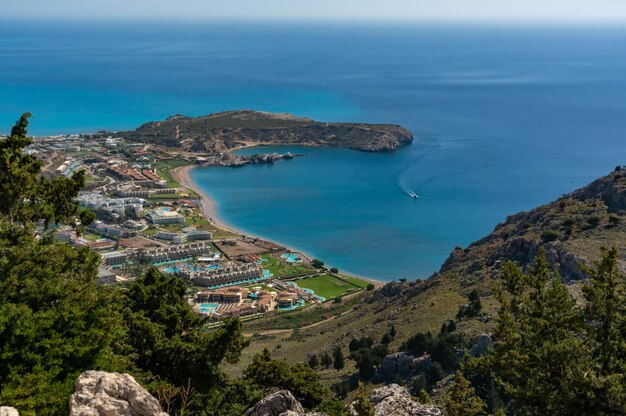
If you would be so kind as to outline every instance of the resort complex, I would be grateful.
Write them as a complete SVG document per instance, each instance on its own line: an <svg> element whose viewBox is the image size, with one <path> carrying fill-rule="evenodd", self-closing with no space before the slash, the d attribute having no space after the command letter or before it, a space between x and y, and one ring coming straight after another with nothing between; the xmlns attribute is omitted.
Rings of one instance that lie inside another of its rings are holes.
<svg viewBox="0 0 626 416"><path fill-rule="evenodd" d="M99 284L123 284L136 278L152 267L184 281L188 288L188 300L196 312L213 318L257 316L296 309L320 303L360 291L367 286L367 282L327 270L319 260L313 261L305 256L271 242L239 234L215 225L206 210L206 199L184 173L188 166L203 160L200 156L177 155L168 148L145 144L106 134L53 136L37 138L28 150L44 161L46 175L70 177L83 170L87 176L87 186L79 195L80 205L96 213L97 220L80 235L67 226L56 229L55 240L79 246L86 246L100 254Z"/></svg>

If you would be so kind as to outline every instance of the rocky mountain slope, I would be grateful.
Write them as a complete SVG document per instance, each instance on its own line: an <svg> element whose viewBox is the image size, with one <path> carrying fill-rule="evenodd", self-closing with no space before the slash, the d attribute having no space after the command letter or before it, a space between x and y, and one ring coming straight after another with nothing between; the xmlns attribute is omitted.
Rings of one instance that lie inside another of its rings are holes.
<svg viewBox="0 0 626 416"><path fill-rule="evenodd" d="M590 263L600 258L601 248L615 246L619 249L620 267L626 271L626 170L618 169L610 174L549 204L510 216L489 235L465 248L457 248L449 257L438 272L426 280L413 282L392 282L377 291L366 293L349 312L304 330L297 330L297 319L292 327L295 331L263 335L263 321L247 324L248 331L257 333L249 350L254 351L265 347L274 350L273 355L292 362L305 361L309 351L332 351L336 344L346 349L351 339L366 334L379 341L393 323L398 334L389 347L393 352L408 338L418 332L429 331L436 333L446 320L455 318L460 307L468 303L467 295L473 290L478 290L482 300L482 312L480 316L460 319L456 327L473 338L491 331L496 303L492 295L493 282L499 276L501 264L510 258L523 267L528 266L541 246L545 248L549 262L556 266L575 292L580 279L585 277L577 262ZM324 375L330 384L349 375L355 369L347 367L343 372L325 371ZM326 315L333 316L330 309Z"/></svg>
<svg viewBox="0 0 626 416"><path fill-rule="evenodd" d="M456 272L461 274L482 276L495 273L503 260L510 259L522 265L530 264L540 247L544 247L549 262L557 265L562 277L567 280L580 279L585 277L579 266L580 262L588 264L592 261L599 258L602 247L616 246L621 249L621 267L626 271L626 171L619 168L612 173L595 181L584 187L562 197L555 201L532 210L513 215L497 226L490 235L472 244L466 250L456 249L442 266L440 273Z"/></svg>
<svg viewBox="0 0 626 416"><path fill-rule="evenodd" d="M211 114L206 116L192 117L177 115L159 122L149 122L132 131L120 132L120 135L128 139L165 146L179 148L186 151L201 152L212 154L221 153L245 145L303 145L337 147L366 151L385 151L394 150L404 144L412 143L413 138L410 132L401 126L388 124L342 123L329 123L319 122L309 118L301 118L288 114L277 114L245 110L238 110Z"/></svg>

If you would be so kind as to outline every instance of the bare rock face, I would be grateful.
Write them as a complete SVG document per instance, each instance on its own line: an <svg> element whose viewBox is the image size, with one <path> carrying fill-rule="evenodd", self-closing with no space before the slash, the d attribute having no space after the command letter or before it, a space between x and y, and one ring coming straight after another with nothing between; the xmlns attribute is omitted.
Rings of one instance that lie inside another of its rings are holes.
<svg viewBox="0 0 626 416"><path fill-rule="evenodd" d="M11 407L4 406L0 406L0 416L19 416L19 413L15 408Z"/></svg>
<svg viewBox="0 0 626 416"><path fill-rule="evenodd" d="M409 394L407 390L396 384L391 384L373 390L370 395L370 400L374 407L376 416L443 416L443 412L438 408L432 405L421 404L414 401ZM348 413L352 416L358 416L351 405Z"/></svg>
<svg viewBox="0 0 626 416"><path fill-rule="evenodd" d="M289 390L281 390L267 396L257 403L254 407L247 410L244 416L304 416L305 412L303 407L295 398Z"/></svg>
<svg viewBox="0 0 626 416"><path fill-rule="evenodd" d="M287 390L281 390L267 396L260 401L253 407L249 409L245 412L244 416L327 416L317 412L307 413L297 399L293 396L291 392Z"/></svg>
<svg viewBox="0 0 626 416"><path fill-rule="evenodd" d="M103 371L86 371L80 375L75 385L75 392L70 398L70 416L168 416L161 409L157 399L152 396L128 374L101 372Z"/></svg>
<svg viewBox="0 0 626 416"><path fill-rule="evenodd" d="M400 352L391 354L384 357L376 375L377 380L390 381L395 379L398 377L403 378L407 378L411 375L413 359L414 357L404 352Z"/></svg>

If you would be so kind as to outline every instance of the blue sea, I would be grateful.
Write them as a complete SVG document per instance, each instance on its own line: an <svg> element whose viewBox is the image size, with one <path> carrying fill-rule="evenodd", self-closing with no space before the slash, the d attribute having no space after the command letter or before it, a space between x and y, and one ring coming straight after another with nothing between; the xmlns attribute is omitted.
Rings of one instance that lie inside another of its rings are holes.
<svg viewBox="0 0 626 416"><path fill-rule="evenodd" d="M413 131L415 142L393 153L365 153L341 149L297 148L263 150L302 152L308 156L271 165L196 169L192 176L217 202L220 217L233 226L296 248L346 272L382 279L423 278L436 271L455 246L464 246L485 235L510 214L551 201L626 162L626 29L581 27L503 27L406 25L304 24L221 22L112 22L3 22L0 26L0 128L6 132L22 111L33 112L31 132L37 134L125 129L175 114L197 115L242 108L293 113L322 120L399 123ZM410 198L406 191L418 193L419 199Z"/></svg>

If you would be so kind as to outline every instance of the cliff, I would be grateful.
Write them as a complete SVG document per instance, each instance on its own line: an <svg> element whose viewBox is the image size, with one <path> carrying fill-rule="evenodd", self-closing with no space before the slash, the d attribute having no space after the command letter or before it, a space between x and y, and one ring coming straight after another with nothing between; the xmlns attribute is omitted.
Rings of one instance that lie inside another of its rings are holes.
<svg viewBox="0 0 626 416"><path fill-rule="evenodd" d="M326 123L307 118L302 118L287 114L277 114L247 110L239 110L211 114L206 116L194 117L176 115L159 122L149 122L132 131L119 132L118 134L128 139L169 147L175 147L186 151L203 152L212 154L221 153L245 145L299 145L339 147L365 151L389 151L397 149L401 145L411 143L413 138L408 130L398 125L386 124L342 123Z"/></svg>

